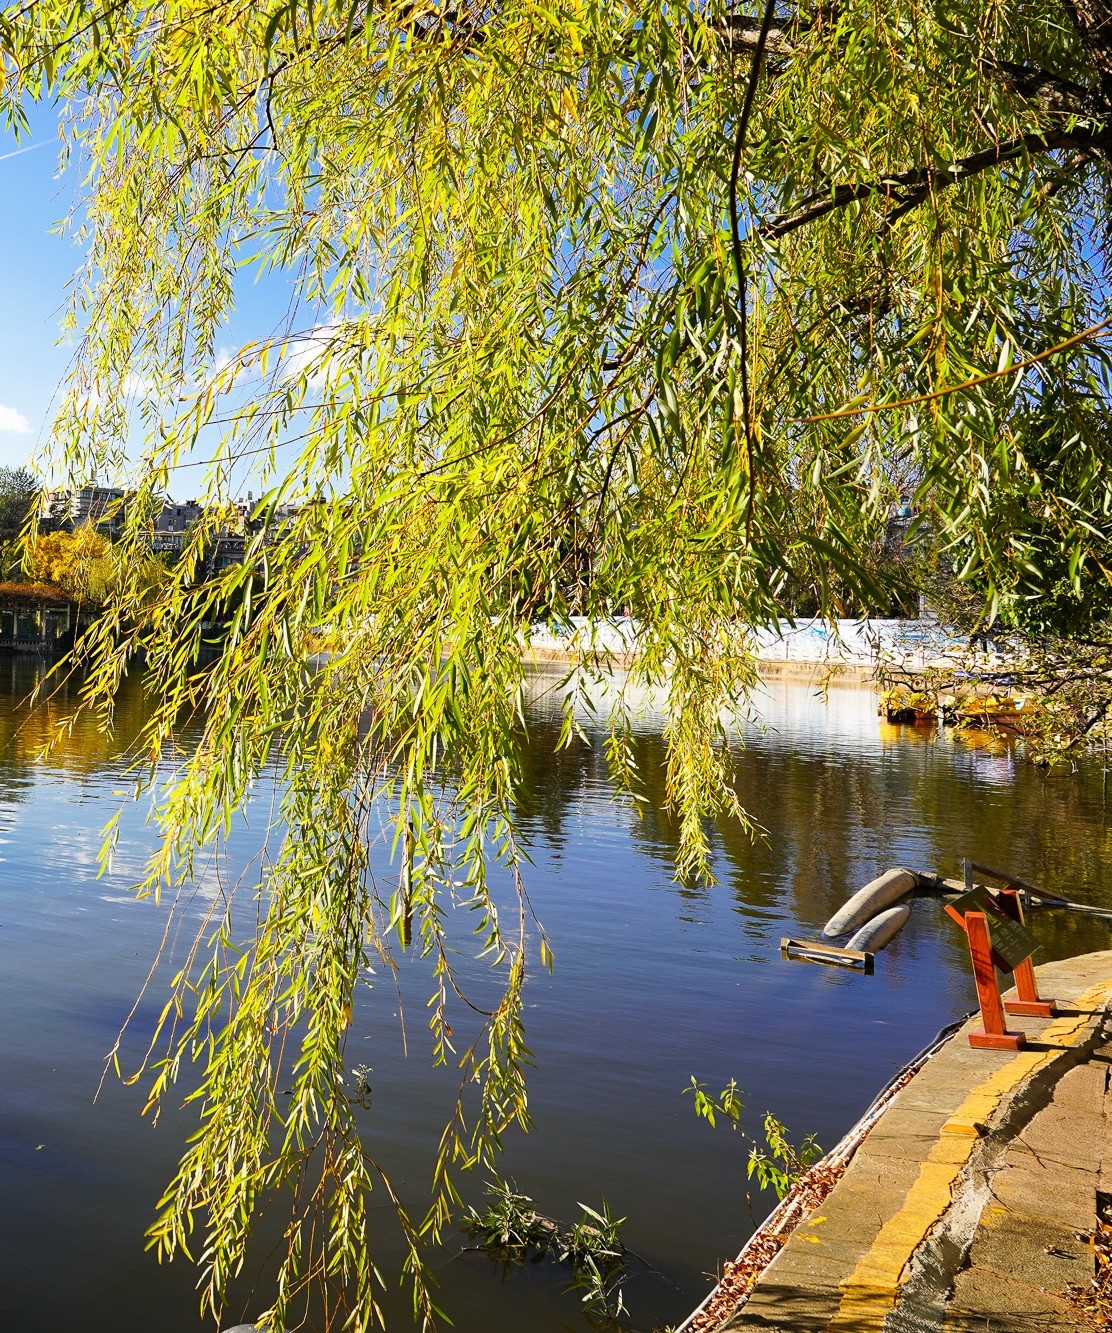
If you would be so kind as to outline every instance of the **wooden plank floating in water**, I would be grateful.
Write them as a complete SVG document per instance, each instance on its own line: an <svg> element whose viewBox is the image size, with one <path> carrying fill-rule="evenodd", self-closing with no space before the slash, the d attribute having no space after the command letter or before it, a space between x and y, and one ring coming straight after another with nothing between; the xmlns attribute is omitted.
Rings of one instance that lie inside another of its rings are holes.
<svg viewBox="0 0 1112 1333"><path fill-rule="evenodd" d="M862 971L867 974L873 974L875 955L871 952L838 947L819 942L795 940L785 936L781 940L781 956L789 960L846 967Z"/></svg>

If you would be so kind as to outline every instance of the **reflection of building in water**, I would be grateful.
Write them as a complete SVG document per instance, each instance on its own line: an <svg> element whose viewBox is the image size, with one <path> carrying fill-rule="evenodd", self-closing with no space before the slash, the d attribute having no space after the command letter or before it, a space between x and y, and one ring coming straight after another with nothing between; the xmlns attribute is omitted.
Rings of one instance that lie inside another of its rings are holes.
<svg viewBox="0 0 1112 1333"><path fill-rule="evenodd" d="M550 669L527 670L523 689L526 700L534 709L550 715L562 714L565 698L571 696L574 720L585 727L605 725L612 710L618 706L628 712L630 725L636 730L658 732L667 715L668 694L666 689L648 686L630 678L626 671L615 671L597 677L588 672L555 665Z"/></svg>
<svg viewBox="0 0 1112 1333"><path fill-rule="evenodd" d="M871 744L876 735L876 695L872 688L856 682L841 684L835 679L825 692L816 683L776 679L759 682L734 716L722 718L728 729L735 732L750 726L812 731L830 739L857 745L865 735ZM669 693L666 686L648 686L622 669L600 675L551 664L548 669L528 669L524 686L526 701L535 708L553 714L562 712L564 698L571 696L574 720L585 728L605 726L613 709L619 707L627 712L629 724L636 731L659 731L669 715Z"/></svg>

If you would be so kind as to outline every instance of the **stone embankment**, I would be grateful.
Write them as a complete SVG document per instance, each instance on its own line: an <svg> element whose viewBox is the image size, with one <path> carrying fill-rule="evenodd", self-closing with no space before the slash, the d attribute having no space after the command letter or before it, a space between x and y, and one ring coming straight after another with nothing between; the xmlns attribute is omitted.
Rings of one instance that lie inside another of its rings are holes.
<svg viewBox="0 0 1112 1333"><path fill-rule="evenodd" d="M1101 952L1037 968L1040 993L1057 999L1058 1011L1052 1019L1009 1019L1009 1026L1024 1030L1028 1045L1017 1053L972 1049L965 1037L979 1017L962 1026L896 1091L864 1134L846 1136L854 1147L832 1168L821 1164L802 1192L802 1216L787 1236L759 1232L701 1308L680 1328L685 1333L820 1333L915 1333L944 1329L959 1333L1076 1333L1111 1326L1092 1287L1107 1226L1112 1190L1112 1015L1112 952ZM823 1186L823 1170L837 1182Z"/></svg>

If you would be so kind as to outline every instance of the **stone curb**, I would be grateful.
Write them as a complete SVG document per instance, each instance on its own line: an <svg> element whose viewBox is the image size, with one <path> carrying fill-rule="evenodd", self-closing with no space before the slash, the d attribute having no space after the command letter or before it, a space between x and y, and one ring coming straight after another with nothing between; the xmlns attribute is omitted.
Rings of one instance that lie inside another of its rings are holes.
<svg viewBox="0 0 1112 1333"><path fill-rule="evenodd" d="M717 1327L722 1331L763 1330L767 1333L868 1333L900 1325L890 1321L911 1278L921 1281L926 1254L935 1267L957 1261L952 1246L927 1244L956 1202L971 1208L970 1180L983 1179L1017 1132L1046 1103L1065 1071L1083 1061L1095 1044L1112 992L1112 950L1037 968L1040 992L1057 997L1061 1012L1053 1019L1012 1019L1028 1036L1028 1047L1017 1054L971 1049L964 1036L980 1019L968 1021L896 1095L862 1141L845 1172L826 1199L800 1222L748 1294Z"/></svg>

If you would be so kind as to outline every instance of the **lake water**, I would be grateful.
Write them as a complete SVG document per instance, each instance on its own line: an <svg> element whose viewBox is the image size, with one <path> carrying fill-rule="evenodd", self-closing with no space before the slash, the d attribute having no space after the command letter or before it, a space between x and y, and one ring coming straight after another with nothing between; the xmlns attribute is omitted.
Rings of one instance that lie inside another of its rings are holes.
<svg viewBox="0 0 1112 1333"><path fill-rule="evenodd" d="M805 684L767 686L738 755L738 792L766 836L754 843L729 826L714 829L716 886L694 889L673 883L674 830L658 808L663 753L659 717L648 707L638 727L638 755L650 800L642 817L614 799L597 744L552 755L558 709L543 677L535 682L523 817L534 857L527 888L556 950L555 974L534 973L527 992L534 1133L508 1135L504 1173L555 1218L607 1200L637 1258L625 1287L630 1327L643 1333L678 1321L703 1297L718 1261L732 1257L773 1201L747 1197L744 1147L737 1135L698 1122L683 1091L692 1075L718 1089L733 1076L746 1094L750 1130L766 1109L829 1147L857 1117L887 1078L975 1000L963 938L935 902L924 900L870 977L782 961L781 936L813 937L849 892L892 864L957 874L965 854L1075 898L1112 906L1112 841L1102 769L1090 760L1076 772L1036 770L1009 752L879 722L870 690L839 687L824 700ZM140 1117L144 1093L110 1078L96 1098L105 1055L136 1000L167 925L167 910L128 894L154 836L138 810L127 813L114 872L97 878L99 831L119 806L127 783L121 748L143 720L142 694L131 685L121 699L117 743L82 725L46 765L34 755L66 700L33 713L18 706L35 680L32 664L0 658L0 1326L6 1332L184 1333L202 1328L189 1265L157 1266L142 1240L189 1123L171 1112L155 1128ZM350 1061L374 1068L364 1140L417 1211L454 1083L429 1065L418 966L411 978L365 993L355 1014ZM562 1269L548 1262L504 1269L457 1237L432 1256L442 1304L461 1333L583 1333L590 1327ZM1047 912L1033 919L1044 961L1110 945L1107 923ZM257 1255L223 1323L233 1324L265 1305L266 1253ZM126 1050L133 1059L164 1000L166 976L159 973L136 1010ZM217 867L204 871L172 930L185 936L222 884ZM375 1210L376 1254L389 1280L402 1253L388 1207ZM412 1328L406 1296L391 1289L384 1301L392 1328ZM252 855L250 827L236 833L232 857ZM468 1192L479 1203L484 1178L474 1178Z"/></svg>

